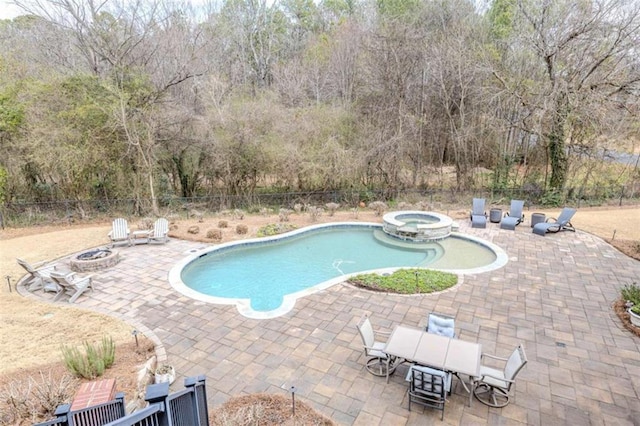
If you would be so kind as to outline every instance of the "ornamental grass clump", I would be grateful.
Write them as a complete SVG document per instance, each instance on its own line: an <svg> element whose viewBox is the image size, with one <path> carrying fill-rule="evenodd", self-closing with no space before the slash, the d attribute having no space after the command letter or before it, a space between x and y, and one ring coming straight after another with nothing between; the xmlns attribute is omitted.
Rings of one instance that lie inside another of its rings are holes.
<svg viewBox="0 0 640 426"><path fill-rule="evenodd" d="M106 369L112 366L115 360L115 345L111 337L104 337L100 345L94 345L86 341L83 344L84 352L76 347L62 345L61 349L64 363L68 370L75 376L89 379L93 379L103 374Z"/></svg>
<svg viewBox="0 0 640 426"><path fill-rule="evenodd" d="M389 274L381 275L376 273L366 274L361 274L350 278L349 282L356 286L376 291L397 293L404 294L431 293L444 290L457 284L457 275L445 272L423 269L401 269Z"/></svg>

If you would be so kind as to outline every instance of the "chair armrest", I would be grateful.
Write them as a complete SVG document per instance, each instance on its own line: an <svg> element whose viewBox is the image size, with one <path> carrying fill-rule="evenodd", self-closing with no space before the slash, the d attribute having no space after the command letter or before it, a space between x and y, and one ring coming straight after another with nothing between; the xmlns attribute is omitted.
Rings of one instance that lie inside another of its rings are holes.
<svg viewBox="0 0 640 426"><path fill-rule="evenodd" d="M504 361L508 361L508 358L499 357L495 355L484 353L482 355L481 353L481 358L483 358L485 357L497 360Z"/></svg>
<svg viewBox="0 0 640 426"><path fill-rule="evenodd" d="M474 378L474 382L482 382L485 377L489 377L494 379L496 380L503 381L507 383L515 383L515 380L511 380L503 377L500 377L489 374L484 374L482 375Z"/></svg>
<svg viewBox="0 0 640 426"><path fill-rule="evenodd" d="M37 269L46 264L49 261L40 261L38 262L32 263L31 266L35 269Z"/></svg>

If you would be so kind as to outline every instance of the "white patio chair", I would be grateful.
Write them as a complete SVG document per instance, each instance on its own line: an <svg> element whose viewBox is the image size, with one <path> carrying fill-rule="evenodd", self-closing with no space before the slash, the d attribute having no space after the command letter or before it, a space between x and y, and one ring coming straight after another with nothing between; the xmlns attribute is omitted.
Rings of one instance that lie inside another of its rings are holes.
<svg viewBox="0 0 640 426"><path fill-rule="evenodd" d="M111 247L113 247L117 244L122 244L131 245L130 235L130 231L126 220L122 218L118 218L113 221L112 225L112 229L108 235L111 241Z"/></svg>
<svg viewBox="0 0 640 426"><path fill-rule="evenodd" d="M388 337L390 333L374 330L367 315L364 315L356 326L363 341L364 352L366 359L366 369L372 374L376 376L387 376L387 365L389 365L389 375L395 370L394 359L389 359L389 364L387 364L388 355L382 352L387 343L376 340L376 335L384 335Z"/></svg>
<svg viewBox="0 0 640 426"><path fill-rule="evenodd" d="M68 295L69 297L68 303L74 303L78 297L88 290L93 290L92 277L91 275L85 277L79 278L76 277L75 272L67 273L52 272L51 277L62 289L53 300L56 301L63 297L61 296Z"/></svg>
<svg viewBox="0 0 640 426"><path fill-rule="evenodd" d="M479 374L481 375L474 380L474 396L481 402L486 405L499 408L505 406L509 403L511 387L514 385L516 376L525 365L527 360L523 344L520 344L513 352L509 358L503 358L487 354L482 354L482 359L487 358L498 361L505 366L502 369L481 365Z"/></svg>

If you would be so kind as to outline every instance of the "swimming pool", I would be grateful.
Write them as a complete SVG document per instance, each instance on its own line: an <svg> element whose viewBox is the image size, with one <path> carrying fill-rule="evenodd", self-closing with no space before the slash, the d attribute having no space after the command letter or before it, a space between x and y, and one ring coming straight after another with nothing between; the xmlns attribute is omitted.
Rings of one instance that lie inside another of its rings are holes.
<svg viewBox="0 0 640 426"><path fill-rule="evenodd" d="M253 318L269 318L281 315L292 309L297 299L344 281L350 275L373 270L392 271L401 267L431 267L461 273L472 273L495 269L506 264L506 254L499 248L490 243L473 237L456 235L438 242L411 243L393 239L382 232L382 225L367 223L341 223L309 227L266 239L256 239L224 244L189 256L172 268L169 275L171 285L181 293L202 301L226 304L236 304L241 314ZM467 264L457 268L451 257L466 258Z"/></svg>

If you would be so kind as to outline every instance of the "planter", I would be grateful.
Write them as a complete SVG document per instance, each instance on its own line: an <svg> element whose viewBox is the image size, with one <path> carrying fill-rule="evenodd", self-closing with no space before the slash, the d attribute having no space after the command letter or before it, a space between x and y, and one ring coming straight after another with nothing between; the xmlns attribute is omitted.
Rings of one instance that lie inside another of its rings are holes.
<svg viewBox="0 0 640 426"><path fill-rule="evenodd" d="M156 369L155 376L155 383L162 383L166 382L172 384L175 380L175 370L173 366L167 365L162 365Z"/></svg>
<svg viewBox="0 0 640 426"><path fill-rule="evenodd" d="M630 320L633 325L637 327L640 327L640 315L636 314L629 309L626 311L628 312L630 316Z"/></svg>

